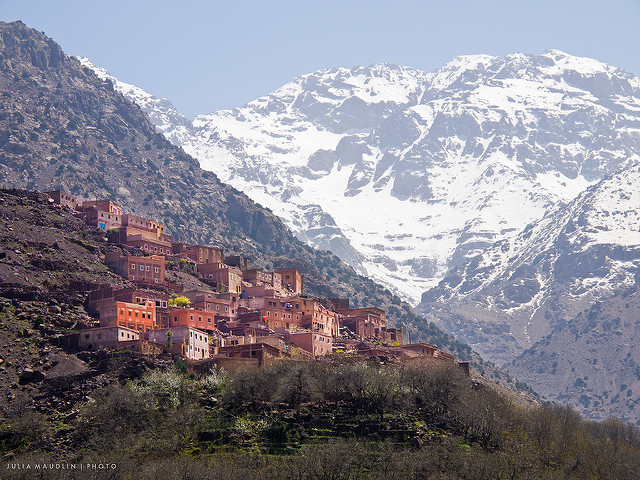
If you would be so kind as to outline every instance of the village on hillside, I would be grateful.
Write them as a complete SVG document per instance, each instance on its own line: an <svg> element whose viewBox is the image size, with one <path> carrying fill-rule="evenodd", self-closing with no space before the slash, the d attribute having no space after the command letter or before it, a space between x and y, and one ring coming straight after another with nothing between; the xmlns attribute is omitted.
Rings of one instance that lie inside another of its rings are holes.
<svg viewBox="0 0 640 480"><path fill-rule="evenodd" d="M427 357L455 363L454 356L426 343L404 344L402 329L388 326L384 310L376 307L351 308L348 299L320 299L303 293L303 276L295 269L268 271L252 268L248 259L241 256L224 256L222 248L174 242L160 222L128 213L111 199L83 201L60 190L46 192L51 203L67 209L90 226L104 230L109 242L130 248L105 254L105 264L132 285L124 288L109 284L95 285L88 293L86 309L95 317L94 325L63 337L61 346L83 350L132 350L155 355L167 354L205 368L214 366L231 369L259 367L276 359L286 358L306 360L340 352L388 361ZM165 279L167 263L187 264L206 288L185 289L184 285ZM459 362L460 366L469 374L469 363Z"/></svg>

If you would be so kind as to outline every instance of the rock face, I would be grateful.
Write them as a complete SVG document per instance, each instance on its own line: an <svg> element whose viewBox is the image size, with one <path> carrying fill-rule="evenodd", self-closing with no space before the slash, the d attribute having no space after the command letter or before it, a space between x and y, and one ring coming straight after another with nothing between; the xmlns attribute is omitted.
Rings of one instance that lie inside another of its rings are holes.
<svg viewBox="0 0 640 480"><path fill-rule="evenodd" d="M590 417L603 418L610 415L637 420L640 409L636 400L640 392L640 360L637 331L640 314L640 192L640 166L634 166L609 177L589 189L568 205L558 207L514 237L497 243L482 254L453 269L437 286L424 294L419 309L440 326L466 341L488 358L500 364L552 400L574 403Z"/></svg>
<svg viewBox="0 0 640 480"><path fill-rule="evenodd" d="M590 185L638 160L640 149L640 80L621 70L596 61L551 50L537 56L514 54L501 58L481 55L456 58L432 74L396 65L328 69L301 76L271 94L239 108L198 116L191 124L164 103L111 77L116 89L138 103L170 140L200 160L203 166L281 216L298 237L312 245L332 250L360 272L365 272L417 304L422 293L442 279L446 272L499 240L510 237L560 203L569 202Z"/></svg>

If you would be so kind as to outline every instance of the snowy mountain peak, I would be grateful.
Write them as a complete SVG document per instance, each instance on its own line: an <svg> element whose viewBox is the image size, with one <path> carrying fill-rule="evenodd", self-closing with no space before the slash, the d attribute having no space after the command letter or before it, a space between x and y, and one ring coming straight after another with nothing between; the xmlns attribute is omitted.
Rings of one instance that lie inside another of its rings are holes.
<svg viewBox="0 0 640 480"><path fill-rule="evenodd" d="M337 67L299 76L273 93L238 108L198 116L191 124L175 122L156 104L124 86L116 87L142 105L163 133L228 182L271 209L285 220L299 237L317 247L332 250L354 266L415 302L451 268L479 253L498 240L509 238L558 204L571 201L589 186L640 159L640 92L637 78L603 63L552 50L536 56L516 53L501 57L478 55L457 57L433 73L391 64L376 64L365 67Z"/></svg>

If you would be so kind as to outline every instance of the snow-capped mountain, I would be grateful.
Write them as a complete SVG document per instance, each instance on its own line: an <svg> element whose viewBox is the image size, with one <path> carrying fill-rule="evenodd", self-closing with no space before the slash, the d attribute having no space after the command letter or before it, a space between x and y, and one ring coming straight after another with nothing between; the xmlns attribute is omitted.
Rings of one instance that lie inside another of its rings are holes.
<svg viewBox="0 0 640 480"><path fill-rule="evenodd" d="M165 135L201 161L201 165L281 216L298 236L317 247L331 250L355 267L413 301L442 278L447 271L502 239L510 237L557 205L572 200L588 186L640 159L640 80L625 72L602 63L552 50L537 56L514 54L502 58L481 55L456 58L433 74L389 64L323 70L296 78L273 93L239 108L198 116L191 124L164 103L114 80L116 88L142 106Z"/></svg>
<svg viewBox="0 0 640 480"><path fill-rule="evenodd" d="M515 236L497 243L483 253L449 272L439 285L425 294L419 310L490 359L500 363L539 392L561 402L581 403L581 409L590 415L617 415L629 418L640 413L640 405L635 401L640 393L640 354L637 347L640 307L640 167L636 165L613 175L588 189L566 207L559 206ZM623 389L623 398L610 401Z"/></svg>

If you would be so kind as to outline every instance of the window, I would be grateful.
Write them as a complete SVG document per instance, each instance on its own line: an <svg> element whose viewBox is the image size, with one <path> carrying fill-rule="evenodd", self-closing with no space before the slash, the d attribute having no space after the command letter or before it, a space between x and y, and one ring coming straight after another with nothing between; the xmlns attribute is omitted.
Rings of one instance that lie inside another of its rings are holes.
<svg viewBox="0 0 640 480"><path fill-rule="evenodd" d="M202 318L200 315L198 318L199 323L200 322L202 322Z"/></svg>
<svg viewBox="0 0 640 480"><path fill-rule="evenodd" d="M166 308L167 306L167 301L163 301L162 304L163 308Z"/></svg>
<svg viewBox="0 0 640 480"><path fill-rule="evenodd" d="M144 269L144 265L140 264L140 271L143 271Z"/></svg>
<svg viewBox="0 0 640 480"><path fill-rule="evenodd" d="M192 315L190 315L190 320L193 321L194 320L194 316Z"/></svg>
<svg viewBox="0 0 640 480"><path fill-rule="evenodd" d="M124 337L125 333L124 335L124 332L121 332L121 337Z"/></svg>
<svg viewBox="0 0 640 480"><path fill-rule="evenodd" d="M212 320L209 316L208 319L208 323L212 323Z"/></svg>
<svg viewBox="0 0 640 480"><path fill-rule="evenodd" d="M225 312L228 312L228 306L225 306Z"/></svg>
<svg viewBox="0 0 640 480"><path fill-rule="evenodd" d="M174 317L174 323L177 323L178 322L178 318L176 317Z"/></svg>
<svg viewBox="0 0 640 480"><path fill-rule="evenodd" d="M216 310L219 310L219 306L220 305L216 304Z"/></svg>
<svg viewBox="0 0 640 480"><path fill-rule="evenodd" d="M135 270L136 266L135 263L132 263L131 265L131 269L134 270Z"/></svg>
<svg viewBox="0 0 640 480"><path fill-rule="evenodd" d="M150 268L147 264L146 269L146 271L149 272L150 270Z"/></svg>

